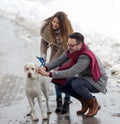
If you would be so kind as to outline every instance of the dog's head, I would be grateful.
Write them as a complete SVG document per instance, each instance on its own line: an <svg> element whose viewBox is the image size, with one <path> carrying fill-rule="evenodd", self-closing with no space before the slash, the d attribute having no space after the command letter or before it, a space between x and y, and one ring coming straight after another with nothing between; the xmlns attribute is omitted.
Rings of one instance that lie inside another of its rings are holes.
<svg viewBox="0 0 120 124"><path fill-rule="evenodd" d="M39 66L35 63L28 63L24 66L24 70L26 74L27 78L36 78L38 76L38 72Z"/></svg>

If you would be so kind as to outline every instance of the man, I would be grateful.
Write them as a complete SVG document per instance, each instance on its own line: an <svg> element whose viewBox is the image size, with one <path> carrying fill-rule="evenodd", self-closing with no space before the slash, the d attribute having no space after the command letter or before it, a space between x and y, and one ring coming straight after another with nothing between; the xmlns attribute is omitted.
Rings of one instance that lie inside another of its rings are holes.
<svg viewBox="0 0 120 124"><path fill-rule="evenodd" d="M67 46L68 46L68 50L66 51L59 57L53 61L49 63L44 67L39 69L39 73L45 76L48 76L53 78L52 82L58 85L59 90L72 96L81 102L82 106L82 109L78 111L77 110L77 114L83 114L87 112L86 116L89 117L96 115L96 114L100 108L100 106L95 96L92 95L92 93L97 93L101 92L101 93L105 94L107 90L106 91L107 80L108 78L106 73L104 67L99 59L87 46L84 42L84 36L81 34L77 32L74 33L73 33L68 37L68 41ZM61 65L62 65L58 70L59 71L48 72L51 70ZM88 113L87 111L88 109Z"/></svg>

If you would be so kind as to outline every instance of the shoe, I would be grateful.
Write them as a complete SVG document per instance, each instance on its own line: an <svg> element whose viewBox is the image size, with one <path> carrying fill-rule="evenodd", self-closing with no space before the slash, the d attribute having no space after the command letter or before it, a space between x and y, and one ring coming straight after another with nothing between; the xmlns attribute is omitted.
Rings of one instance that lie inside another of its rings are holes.
<svg viewBox="0 0 120 124"><path fill-rule="evenodd" d="M78 100L80 101L82 106L81 110L80 110L76 112L78 114L76 115L84 114L88 109L89 108L87 104L87 101L82 98Z"/></svg>
<svg viewBox="0 0 120 124"><path fill-rule="evenodd" d="M94 97L93 99L87 100L87 102L89 109L88 113L84 116L88 117L92 117L97 114L98 110L100 109L100 105L98 103L96 98Z"/></svg>
<svg viewBox="0 0 120 124"><path fill-rule="evenodd" d="M69 104L72 103L69 98L65 98L64 101L63 108L62 106L61 114L64 114L69 113L69 108L70 110Z"/></svg>
<svg viewBox="0 0 120 124"><path fill-rule="evenodd" d="M62 97L60 96L58 96L56 100L57 106L55 110L56 113L60 113L62 108Z"/></svg>

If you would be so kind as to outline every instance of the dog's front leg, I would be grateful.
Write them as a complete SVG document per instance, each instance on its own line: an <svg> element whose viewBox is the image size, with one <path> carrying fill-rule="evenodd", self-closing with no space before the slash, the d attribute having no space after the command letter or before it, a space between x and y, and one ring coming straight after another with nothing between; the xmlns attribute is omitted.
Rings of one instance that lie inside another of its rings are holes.
<svg viewBox="0 0 120 124"><path fill-rule="evenodd" d="M31 109L30 114L32 113L32 116L34 121L38 121L39 120L36 114L34 107L34 99L33 99L30 97L28 97L28 101Z"/></svg>
<svg viewBox="0 0 120 124"><path fill-rule="evenodd" d="M41 110L41 115L43 120L47 120L48 118L47 119L47 114L43 106L41 94L38 96L38 103Z"/></svg>
<svg viewBox="0 0 120 124"><path fill-rule="evenodd" d="M27 114L27 116L31 116L32 112L29 100L28 100L30 108L30 110ZM33 105L34 107L35 104L34 99L32 99Z"/></svg>
<svg viewBox="0 0 120 124"><path fill-rule="evenodd" d="M49 99L46 99L47 112L49 114L51 114L51 111L49 105Z"/></svg>
<svg viewBox="0 0 120 124"><path fill-rule="evenodd" d="M49 105L49 100L48 93L48 89L45 87L44 86L43 93L46 99L47 112L48 114L52 114L51 113Z"/></svg>

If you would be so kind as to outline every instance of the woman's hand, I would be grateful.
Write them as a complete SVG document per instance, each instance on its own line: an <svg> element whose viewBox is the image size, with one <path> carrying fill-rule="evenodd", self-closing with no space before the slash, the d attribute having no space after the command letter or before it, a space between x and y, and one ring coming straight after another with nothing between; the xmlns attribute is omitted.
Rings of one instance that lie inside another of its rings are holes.
<svg viewBox="0 0 120 124"><path fill-rule="evenodd" d="M45 67L42 67L38 69L38 73L44 76L49 76L50 74L50 72L47 72Z"/></svg>

